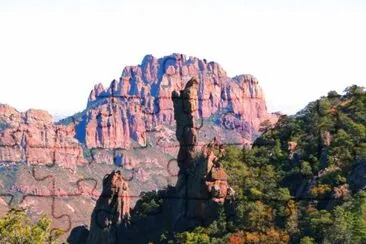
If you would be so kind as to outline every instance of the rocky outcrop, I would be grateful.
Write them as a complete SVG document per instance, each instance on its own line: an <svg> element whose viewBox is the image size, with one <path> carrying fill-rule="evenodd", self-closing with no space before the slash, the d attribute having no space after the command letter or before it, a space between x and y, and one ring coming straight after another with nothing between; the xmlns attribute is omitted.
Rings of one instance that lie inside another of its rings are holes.
<svg viewBox="0 0 366 244"><path fill-rule="evenodd" d="M194 120L198 116L197 109L198 98L197 100L198 83L197 79L192 78L180 93L174 92L172 97L174 104L174 113L177 125L177 138L180 144L180 148L178 156L178 161L180 170L176 187L176 199L182 199L174 203L172 216L177 217L174 221L174 225L181 221L193 226L197 224L196 221L209 220L215 216L215 210L218 204L222 204L233 197L234 191L229 185L227 181L228 177L225 171L221 166L219 162L219 158L224 155L224 147L215 139L210 143L201 147L197 144L197 130ZM218 156L213 152L217 150ZM183 224L180 225L188 227Z"/></svg>
<svg viewBox="0 0 366 244"><path fill-rule="evenodd" d="M127 184L123 181L119 172L114 171L103 179L103 191L93 211L88 243L145 243L152 240L159 240L162 229L177 232L186 231L201 225L206 225L217 219L219 206L226 204L230 205L235 193L228 183L228 176L220 163L220 159L225 153L224 146L216 139L203 146L197 143L197 127L196 120L198 116L198 100L197 93L199 84L197 78L192 78L180 92L173 92L172 97L174 105L174 117L176 121L176 136L179 142L178 163L179 167L178 180L175 186L170 186L165 190L150 192L144 195L131 212L131 223L129 219L129 201Z"/></svg>
<svg viewBox="0 0 366 244"><path fill-rule="evenodd" d="M52 120L52 116L46 112L41 110L29 110L23 113L19 112L7 105L0 105L0 121L5 125L0 132L0 163L5 164L24 163L29 165L33 164L40 165L50 165L57 164L60 166L71 169L75 169L76 165L85 163L86 162L83 156L83 151L81 146L75 138L75 131L73 126L55 125Z"/></svg>
<svg viewBox="0 0 366 244"><path fill-rule="evenodd" d="M192 78L187 84L184 90L182 90L179 95L177 91L173 91L172 95L172 99L174 103L174 117L176 121L176 136L179 143L178 164L181 170L185 170L186 166L189 166L192 162L195 156L197 149L197 131L196 129L197 123L195 122L198 116L198 96L197 92L199 84L197 78Z"/></svg>
<svg viewBox="0 0 366 244"><path fill-rule="evenodd" d="M117 233L119 225L128 223L130 212L130 200L128 183L122 179L120 171L114 171L113 172L105 176L103 180L103 191L97 202L92 214L91 219L90 231L87 244L115 243L119 243Z"/></svg>
<svg viewBox="0 0 366 244"><path fill-rule="evenodd" d="M145 56L141 64L137 66L129 66L125 67L119 80L114 80L108 88L104 88L101 84L96 85L90 94L88 101L88 108L90 109L84 119L85 125L85 138L78 138L85 141L88 147L102 147L113 148L117 147L130 148L132 138L142 145L146 142L146 133L158 125L174 125L174 116L172 98L172 92L182 90L191 77L196 77L197 82L197 119L206 119L216 114L222 113L219 123L225 123L226 129L235 130L250 142L258 133L260 123L266 120L276 121L277 115L268 114L263 93L256 78L250 75L241 75L230 78L222 67L217 63L186 56L181 54L174 54L158 59L150 55Z"/></svg>

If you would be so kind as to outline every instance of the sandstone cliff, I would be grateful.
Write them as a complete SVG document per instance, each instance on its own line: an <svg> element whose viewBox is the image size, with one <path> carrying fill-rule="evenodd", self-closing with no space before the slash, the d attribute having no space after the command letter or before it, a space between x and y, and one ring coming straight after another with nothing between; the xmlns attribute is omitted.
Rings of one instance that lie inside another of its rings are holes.
<svg viewBox="0 0 366 244"><path fill-rule="evenodd" d="M82 164L86 162L83 156L82 147L74 137L75 131L73 126L57 125L53 124L52 117L49 113L39 110L31 110L21 113L7 105L0 104L0 123L4 124L0 133L0 164L23 163L30 165L34 164L41 165L51 165L56 163L61 166L74 170L78 164Z"/></svg>
<svg viewBox="0 0 366 244"><path fill-rule="evenodd" d="M21 113L6 105L0 105L0 161L9 163L22 162L29 164L56 164L74 169L79 164L85 162L81 145L88 149L115 149L126 151L149 146L156 147L171 155L175 155L179 147L177 140L173 137L175 121L172 97L173 91L179 91L184 88L191 77L197 77L197 107L195 113L195 122L200 134L209 136L200 136L201 146L216 137L221 139L225 143L234 143L239 144L250 143L258 133L260 123L266 120L276 122L277 116L267 112L264 95L256 79L250 75L241 75L230 78L219 64L180 54L174 54L158 59L148 54L139 65L125 67L119 80L114 80L107 89L101 84L96 85L90 94L86 110L56 124L52 123L52 118L47 112L38 110L29 110L25 113ZM93 161L113 163L113 158L107 153L98 152ZM132 158L125 154L123 159Z"/></svg>
<svg viewBox="0 0 366 244"><path fill-rule="evenodd" d="M174 54L158 59L150 55L145 56L141 64L136 66L129 66L125 67L119 80L113 80L108 88L104 88L102 84L96 85L90 94L88 101L88 111L84 119L86 126L82 137L88 147L94 147L98 146L112 148L117 147L130 148L132 138L141 145L146 144L147 133L154 129L158 124L174 125L173 103L171 99L172 92L182 90L191 77L197 77L198 84L197 101L197 119L207 119L215 115L221 114L218 123L224 125L226 130L234 130L249 142L257 135L260 123L266 120L275 121L277 116L268 113L265 102L265 98L256 78L250 75L241 75L230 78L222 67L217 63L186 56L181 54Z"/></svg>

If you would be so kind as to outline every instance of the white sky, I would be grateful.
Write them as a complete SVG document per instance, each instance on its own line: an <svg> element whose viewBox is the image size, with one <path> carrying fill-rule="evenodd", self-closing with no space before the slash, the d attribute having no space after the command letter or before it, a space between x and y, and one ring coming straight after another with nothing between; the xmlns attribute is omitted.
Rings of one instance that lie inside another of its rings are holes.
<svg viewBox="0 0 366 244"><path fill-rule="evenodd" d="M113 79L119 78L124 66L139 64L146 53L159 57L168 55L175 52L219 62L230 76L246 73L252 74L258 78L266 96L270 111L281 111L287 113L293 113L304 107L307 103L332 90L342 91L351 84L366 86L366 1L308 0L278 0L274 1L254 0L201 0L179 1L167 0L125 1L87 0L83 1L69 0L54 1L50 0L0 0L0 103L6 103L22 111L31 108L44 109L55 115L70 115L84 109L90 91L96 83L101 82L107 87Z"/></svg>

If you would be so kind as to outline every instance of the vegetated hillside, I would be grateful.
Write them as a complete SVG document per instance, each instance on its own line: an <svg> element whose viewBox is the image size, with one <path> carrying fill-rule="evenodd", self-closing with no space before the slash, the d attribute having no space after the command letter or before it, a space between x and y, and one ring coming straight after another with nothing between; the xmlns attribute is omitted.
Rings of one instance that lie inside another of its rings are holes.
<svg viewBox="0 0 366 244"><path fill-rule="evenodd" d="M223 208L217 220L205 227L198 227L189 232L173 233L161 232L161 242L177 241L187 243L294 243L366 243L366 192L363 190L366 184L364 176L366 172L366 93L363 87L351 86L345 90L345 95L340 95L333 91L329 92L327 96L311 103L294 116L282 116L274 128L262 123L263 135L254 142L252 149L240 149L233 147L228 148L220 163L225 169L229 177L229 183L234 188L236 198L229 209ZM145 208L133 210L140 213L147 209L151 210L158 201L155 196L142 199L146 202L136 204ZM150 204L148 199L153 199Z"/></svg>

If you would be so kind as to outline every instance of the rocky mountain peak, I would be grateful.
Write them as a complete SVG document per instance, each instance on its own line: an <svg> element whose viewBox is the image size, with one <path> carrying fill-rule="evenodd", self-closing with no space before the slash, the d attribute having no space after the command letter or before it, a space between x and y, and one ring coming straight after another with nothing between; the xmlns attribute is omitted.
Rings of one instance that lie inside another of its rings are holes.
<svg viewBox="0 0 366 244"><path fill-rule="evenodd" d="M119 80L113 80L107 90L99 85L93 89L88 100L88 118L86 122L90 136L86 136L87 145L100 146L107 146L99 138L107 138L113 136L110 140L120 139L128 144L128 135L139 142L144 143L146 127L152 125L174 125L173 106L171 98L173 91L183 90L189 80L194 77L198 80L197 101L198 119L206 119L226 111L227 115L225 119L231 118L231 123L235 123L235 128L240 129L242 135L246 141L251 141L258 133L260 123L266 120L275 121L277 116L268 113L263 93L257 79L251 75L240 75L230 78L222 67L217 63L194 57L188 57L182 54L175 53L161 58L157 58L147 54L139 65L125 67ZM112 116L104 116L103 123L112 125L106 134L95 129L102 124L95 118L99 114L104 114L111 110L110 103L115 105ZM113 124L123 129L118 137Z"/></svg>

